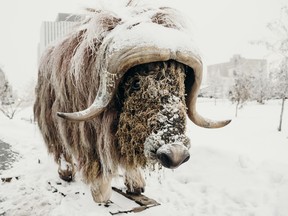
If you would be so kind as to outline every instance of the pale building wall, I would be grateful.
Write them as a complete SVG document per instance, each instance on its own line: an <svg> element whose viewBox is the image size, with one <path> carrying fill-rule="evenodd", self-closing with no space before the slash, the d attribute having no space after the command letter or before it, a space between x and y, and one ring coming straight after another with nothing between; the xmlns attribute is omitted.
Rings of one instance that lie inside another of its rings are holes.
<svg viewBox="0 0 288 216"><path fill-rule="evenodd" d="M261 76L268 77L268 71L267 60L263 59L248 59L244 58L239 55L234 55L229 62L226 62L207 66L207 73L206 77L207 77L206 81L208 86L205 90L205 94L209 93L209 91L215 91L212 88L216 89L222 92L216 92L220 97L224 97L230 87L233 83L235 73L241 74L242 73L250 76L257 77ZM211 87L209 90L209 86Z"/></svg>
<svg viewBox="0 0 288 216"><path fill-rule="evenodd" d="M71 31L75 25L81 18L81 16L72 15L64 13L59 13L57 16L55 21L43 21L40 30L40 41L38 47L38 60L39 60L43 52L47 46L52 44L56 42Z"/></svg>

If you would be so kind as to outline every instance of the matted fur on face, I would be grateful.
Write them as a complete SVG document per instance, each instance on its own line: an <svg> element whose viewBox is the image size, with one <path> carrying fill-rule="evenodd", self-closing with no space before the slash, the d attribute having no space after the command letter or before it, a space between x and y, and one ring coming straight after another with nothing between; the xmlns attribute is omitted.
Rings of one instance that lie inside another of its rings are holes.
<svg viewBox="0 0 288 216"><path fill-rule="evenodd" d="M172 60L165 62L157 62L136 66L128 71L120 86L118 96L122 109L120 113L117 134L118 141L120 146L122 162L128 167L135 167L139 166L146 167L153 164L157 161L155 155L158 148L164 145L174 143L190 147L189 139L184 135L186 122L185 83L185 65Z"/></svg>

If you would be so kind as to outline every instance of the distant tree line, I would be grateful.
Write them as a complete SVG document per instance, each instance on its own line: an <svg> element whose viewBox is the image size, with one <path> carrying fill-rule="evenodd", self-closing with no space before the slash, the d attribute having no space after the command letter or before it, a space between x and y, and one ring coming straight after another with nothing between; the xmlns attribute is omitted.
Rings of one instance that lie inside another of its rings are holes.
<svg viewBox="0 0 288 216"><path fill-rule="evenodd" d="M237 114L238 108L242 107L247 101L256 101L261 104L264 104L266 100L275 99L283 99L283 94L287 96L283 90L288 84L287 79L285 82L285 77L283 77L285 73L279 70L279 64L275 68L271 69L270 74L268 77L264 75L261 72L250 75L242 71L235 71L233 78L233 83L228 90L228 97L232 102L236 104L235 117Z"/></svg>

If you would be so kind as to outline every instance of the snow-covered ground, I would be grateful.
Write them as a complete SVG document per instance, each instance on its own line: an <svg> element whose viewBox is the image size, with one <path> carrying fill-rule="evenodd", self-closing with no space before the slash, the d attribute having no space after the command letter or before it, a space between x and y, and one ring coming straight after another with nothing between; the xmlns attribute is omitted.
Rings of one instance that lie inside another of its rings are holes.
<svg viewBox="0 0 288 216"><path fill-rule="evenodd" d="M198 109L204 116L218 119L233 118L232 124L222 129L205 129L197 127L189 122L187 131L192 143L190 160L175 170L163 170L152 173L146 173L147 188L144 194L158 201L161 205L136 214L140 216L147 215L185 216L288 216L288 124L287 117L288 109L286 105L282 132L277 131L280 114L280 101L271 101L262 106L256 103L250 103L238 112L238 117L234 118L234 106L228 102L219 100L215 105L213 100L199 99ZM10 170L0 171L0 178L11 177L19 177L18 181L14 178L10 183L0 182L0 216L30 216L34 215L65 216L109 215L119 209L118 204L126 211L133 205L117 194L113 193L112 200L115 204L108 207L94 203L90 194L89 188L81 182L80 176L76 176L76 181L71 183L62 182L57 175L57 167L47 153L36 126L28 121L32 116L32 108L20 112L13 120L9 120L0 114L0 140L12 145L13 151L19 152L18 160ZM121 176L112 183L118 186L123 186Z"/></svg>

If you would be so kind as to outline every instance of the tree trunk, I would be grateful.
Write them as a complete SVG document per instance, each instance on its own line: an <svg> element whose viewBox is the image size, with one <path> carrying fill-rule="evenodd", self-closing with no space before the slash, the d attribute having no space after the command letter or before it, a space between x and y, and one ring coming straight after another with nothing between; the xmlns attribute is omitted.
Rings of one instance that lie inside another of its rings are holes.
<svg viewBox="0 0 288 216"><path fill-rule="evenodd" d="M281 111L280 116L280 120L278 129L279 133L282 129L282 122L284 110L285 100L287 98L283 97L282 100Z"/></svg>
<svg viewBox="0 0 288 216"><path fill-rule="evenodd" d="M237 101L236 105L235 116L236 118L238 114L238 109L240 102L241 101Z"/></svg>

